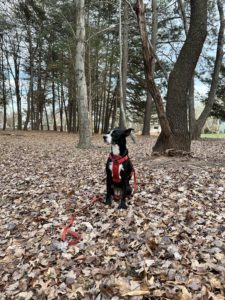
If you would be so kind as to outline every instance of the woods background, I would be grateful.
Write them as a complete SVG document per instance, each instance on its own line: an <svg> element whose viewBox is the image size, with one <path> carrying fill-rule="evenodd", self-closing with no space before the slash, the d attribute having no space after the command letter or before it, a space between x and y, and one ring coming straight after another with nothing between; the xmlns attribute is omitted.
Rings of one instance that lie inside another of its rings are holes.
<svg viewBox="0 0 225 300"><path fill-rule="evenodd" d="M0 22L1 64L1 95L0 104L2 108L3 128L42 130L55 130L77 132L80 126L77 115L85 112L83 125L87 125L86 132L99 133L106 132L114 126L125 126L130 123L144 134L149 134L151 125L159 128L157 113L161 114L153 102L154 91L149 82L146 65L150 67L150 72L166 109L167 117L171 133L175 136L177 148L184 144L187 151L190 147L190 140L199 136L208 116L212 114L224 120L224 67L222 63L224 38L224 4L220 1L165 1L159 0L147 1L145 5L140 1L85 1L64 1L27 0L23 1L9 1L5 4L1 4ZM138 20L143 7L142 16L145 20L147 37L151 52L147 64L143 60L143 40L140 36L141 29ZM86 93L86 109L78 93L79 71L81 67L77 65L82 54L85 74L80 77L86 79L85 85ZM164 150L172 145L163 138L164 147L159 146L156 150ZM201 102L205 107L200 115L194 112ZM199 42L198 50L194 52L195 42ZM81 37L79 31L80 27L84 29ZM189 50L185 51L185 45L189 45ZM163 134L165 131L159 118ZM81 22L82 15L86 23ZM193 64L190 70L186 67ZM177 122L179 128L175 128Z"/></svg>

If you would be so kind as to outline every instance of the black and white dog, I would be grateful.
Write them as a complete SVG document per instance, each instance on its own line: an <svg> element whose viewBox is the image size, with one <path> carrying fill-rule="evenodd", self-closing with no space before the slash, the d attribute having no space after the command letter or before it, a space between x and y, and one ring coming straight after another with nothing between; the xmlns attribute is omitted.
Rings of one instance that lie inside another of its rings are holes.
<svg viewBox="0 0 225 300"><path fill-rule="evenodd" d="M126 196L131 195L132 191L129 182L134 171L134 169L128 155L128 150L126 147L126 137L130 135L133 129L131 128L124 130L119 128L115 128L107 134L103 136L104 142L111 145L111 152L107 161L106 165L107 181L107 185L106 204L111 206L112 200L112 196L116 196L115 194L119 191L121 198L121 200L118 208L125 209L127 208L126 203Z"/></svg>

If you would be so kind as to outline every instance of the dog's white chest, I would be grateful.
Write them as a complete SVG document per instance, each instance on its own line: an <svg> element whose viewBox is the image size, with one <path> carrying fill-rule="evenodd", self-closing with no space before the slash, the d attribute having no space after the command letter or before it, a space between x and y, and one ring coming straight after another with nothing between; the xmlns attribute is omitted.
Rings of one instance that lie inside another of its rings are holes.
<svg viewBox="0 0 225 300"><path fill-rule="evenodd" d="M112 153L115 155L119 155L120 154L120 150L118 145L116 144L114 145L112 145Z"/></svg>

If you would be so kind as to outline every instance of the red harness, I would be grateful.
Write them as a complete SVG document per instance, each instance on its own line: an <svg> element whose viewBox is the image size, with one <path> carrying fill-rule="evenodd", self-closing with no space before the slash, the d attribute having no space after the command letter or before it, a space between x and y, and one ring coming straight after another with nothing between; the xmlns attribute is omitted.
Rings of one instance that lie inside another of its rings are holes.
<svg viewBox="0 0 225 300"><path fill-rule="evenodd" d="M127 155L123 157L122 157L119 155L114 155L110 154L109 157L109 158L112 162L112 174L113 182L118 183L122 182L121 181L121 179L119 169L120 165L125 161L129 159L129 156ZM134 175L134 194L136 191L136 176L134 168L130 176Z"/></svg>
<svg viewBox="0 0 225 300"><path fill-rule="evenodd" d="M113 182L118 183L122 182L121 181L119 169L120 165L125 161L129 159L128 155L127 155L123 157L119 156L121 155L116 155L112 156L110 153L109 157L112 162L112 174Z"/></svg>

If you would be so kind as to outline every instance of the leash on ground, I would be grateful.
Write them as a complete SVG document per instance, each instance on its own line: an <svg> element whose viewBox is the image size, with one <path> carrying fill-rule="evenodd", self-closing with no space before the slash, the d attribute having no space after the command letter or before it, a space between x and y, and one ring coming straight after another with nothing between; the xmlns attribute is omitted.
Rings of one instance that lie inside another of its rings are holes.
<svg viewBox="0 0 225 300"><path fill-rule="evenodd" d="M61 239L62 241L66 241L67 239L67 235L69 234L75 238L76 238L76 240L72 240L68 241L68 245L75 245L80 242L82 236L75 231L71 229L71 227L74 223L75 222L75 218L78 214L78 212L77 212L73 214L72 215L68 225L64 227L64 228L61 235ZM94 196L90 202L79 210L79 212L83 212L85 211L95 204L96 202L101 201L103 200L103 196L97 195L98 196Z"/></svg>
<svg viewBox="0 0 225 300"><path fill-rule="evenodd" d="M64 228L61 235L61 239L62 241L66 241L67 239L67 235L69 234L73 237L77 239L73 240L69 240L68 243L69 247L71 245L75 245L80 242L82 236L75 231L71 229L71 227L74 223L75 222L75 218L78 214L78 212L75 212L71 217L68 225L64 227ZM86 205L82 207L79 211L79 212L83 212L90 208L92 206L97 202L99 201L103 201L103 196L99 195L95 195L97 196L93 196L92 200ZM133 170L134 182L134 193L136 193L136 175L135 170Z"/></svg>

